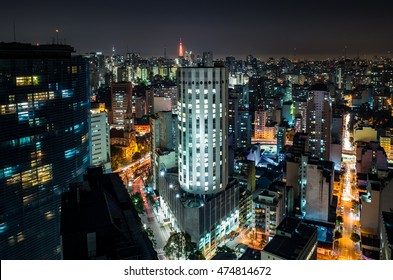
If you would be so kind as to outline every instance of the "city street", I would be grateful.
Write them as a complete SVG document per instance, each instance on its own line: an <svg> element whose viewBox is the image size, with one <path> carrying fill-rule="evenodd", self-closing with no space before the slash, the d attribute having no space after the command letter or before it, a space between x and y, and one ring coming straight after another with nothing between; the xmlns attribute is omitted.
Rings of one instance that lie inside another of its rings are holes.
<svg viewBox="0 0 393 280"><path fill-rule="evenodd" d="M339 199L339 204L337 210L337 216L341 216L343 219L343 223L335 228L342 233L342 238L337 239L338 241L338 246L334 248L334 254L336 259L345 260L357 260L361 259L360 242L354 243L350 237L353 232L360 234L360 222L359 224L360 216L359 209L353 209L352 200L359 201L359 195L356 186L356 157L354 154L354 149L350 139L350 134L348 130L348 126L350 115L348 114L344 117L343 146L343 157L344 161L343 164L345 171L341 180L342 184L341 199Z"/></svg>
<svg viewBox="0 0 393 280"><path fill-rule="evenodd" d="M143 200L145 209L145 213L141 216L141 220L144 225L152 230L156 241L156 246L155 250L157 251L159 259L166 259L163 249L166 243L170 236L171 231L168 225L164 226L162 219L159 218L163 216L163 213L160 217L160 210L157 206L154 210L148 200L145 193L144 182L140 176L133 182L133 192L135 193L139 192Z"/></svg>

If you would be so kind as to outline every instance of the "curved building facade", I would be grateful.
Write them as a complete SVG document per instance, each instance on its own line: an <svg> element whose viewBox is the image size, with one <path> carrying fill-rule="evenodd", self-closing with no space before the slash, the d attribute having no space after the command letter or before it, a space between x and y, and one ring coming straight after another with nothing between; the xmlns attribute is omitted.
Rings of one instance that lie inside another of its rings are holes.
<svg viewBox="0 0 393 280"><path fill-rule="evenodd" d="M228 182L228 163L227 159L228 149L227 141L228 129L228 117L227 113L228 95L228 73L226 68L222 67L186 67L178 69L178 110L179 146L178 145L179 156L178 160L179 166L179 181L182 188L185 192L201 195L205 195L218 193L224 190Z"/></svg>
<svg viewBox="0 0 393 280"><path fill-rule="evenodd" d="M89 74L87 61L80 56L72 56L73 48L65 45L50 45L36 46L14 43L0 43L0 259L60 259L60 197L62 192L67 189L70 183L79 181L90 161L89 146L89 126L88 122L89 102Z"/></svg>

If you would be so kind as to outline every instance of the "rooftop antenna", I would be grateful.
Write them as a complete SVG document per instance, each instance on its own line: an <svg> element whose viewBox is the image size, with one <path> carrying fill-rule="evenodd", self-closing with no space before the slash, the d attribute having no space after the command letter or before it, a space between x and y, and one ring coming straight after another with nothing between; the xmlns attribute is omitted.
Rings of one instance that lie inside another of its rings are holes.
<svg viewBox="0 0 393 280"><path fill-rule="evenodd" d="M56 29L57 42L57 46L59 43L59 39L58 35L59 33L59 29Z"/></svg>

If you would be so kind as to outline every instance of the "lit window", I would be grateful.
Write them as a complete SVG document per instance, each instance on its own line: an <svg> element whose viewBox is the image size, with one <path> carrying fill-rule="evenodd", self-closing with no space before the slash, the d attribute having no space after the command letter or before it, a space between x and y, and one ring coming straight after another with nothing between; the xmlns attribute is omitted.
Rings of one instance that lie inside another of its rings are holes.
<svg viewBox="0 0 393 280"><path fill-rule="evenodd" d="M16 86L25 86L38 85L38 77L36 76L28 76L26 77L16 77Z"/></svg>

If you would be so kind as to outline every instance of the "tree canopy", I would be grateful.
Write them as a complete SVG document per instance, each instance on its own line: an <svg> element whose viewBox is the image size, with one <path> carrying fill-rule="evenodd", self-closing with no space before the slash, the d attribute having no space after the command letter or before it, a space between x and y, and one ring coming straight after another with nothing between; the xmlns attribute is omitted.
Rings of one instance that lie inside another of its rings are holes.
<svg viewBox="0 0 393 280"><path fill-rule="evenodd" d="M186 258L189 252L190 254L192 247L191 243L191 239L189 235L181 232L175 232L173 233L172 233L163 249L166 256L171 259L175 259Z"/></svg>

